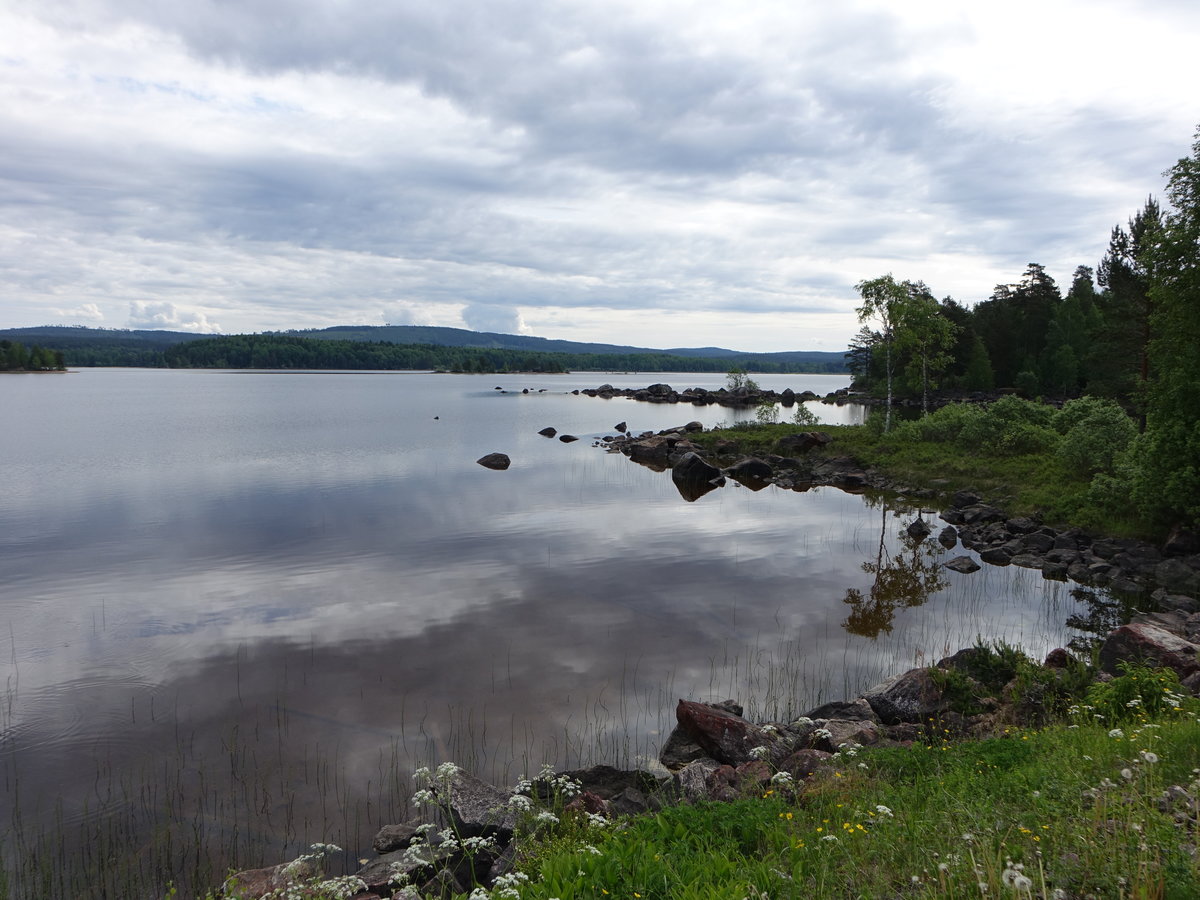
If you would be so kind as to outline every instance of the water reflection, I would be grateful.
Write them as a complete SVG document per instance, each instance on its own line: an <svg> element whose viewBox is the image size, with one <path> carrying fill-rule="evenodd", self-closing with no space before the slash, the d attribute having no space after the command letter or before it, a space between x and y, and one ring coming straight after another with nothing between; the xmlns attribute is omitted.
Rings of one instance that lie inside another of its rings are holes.
<svg viewBox="0 0 1200 900"><path fill-rule="evenodd" d="M879 506L881 519L879 540L874 559L861 563L862 570L873 577L865 595L860 588L848 588L843 602L852 608L842 626L850 633L875 640L882 634L891 634L897 609L913 609L925 604L933 594L948 587L949 581L939 561L943 551L935 542L927 540L927 533L905 529L899 536L900 547L893 553L886 544L889 503L885 498L864 498L867 506Z"/></svg>
<svg viewBox="0 0 1200 900"><path fill-rule="evenodd" d="M1063 642L1074 600L1031 570L989 570L936 582L925 547L907 545L894 505L874 507L834 488L746 490L735 482L695 503L684 503L670 476L595 450L587 439L622 418L635 430L657 430L693 418L729 416L729 410L663 407L567 395L572 382L546 376L503 376L505 387L555 388L555 393L492 392L493 381L445 376L86 372L64 378L2 380L6 413L23 427L0 432L7 485L0 495L0 623L7 649L0 661L0 810L4 851L75 874L121 863L148 874L143 889L108 896L160 896L188 852L218 878L225 865L275 861L311 841L328 840L363 851L375 826L404 814L408 772L420 763L452 759L500 782L544 762L566 766L595 760L628 765L656 752L677 698L740 698L753 713L787 718L825 700L847 697L915 661L995 634L1039 652ZM511 454L512 468L494 473L473 462L494 449ZM586 439L568 445L536 434L548 424ZM847 596L858 595L856 627L842 628ZM86 895L61 884L32 896Z"/></svg>

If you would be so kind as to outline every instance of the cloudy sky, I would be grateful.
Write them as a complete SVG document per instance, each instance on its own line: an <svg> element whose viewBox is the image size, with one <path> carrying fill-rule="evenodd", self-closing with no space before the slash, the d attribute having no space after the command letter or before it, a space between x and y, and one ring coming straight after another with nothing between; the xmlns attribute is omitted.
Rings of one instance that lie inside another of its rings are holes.
<svg viewBox="0 0 1200 900"><path fill-rule="evenodd" d="M429 324L661 347L717 345L747 350L842 349L856 329L854 283L889 272L972 304L1037 260L1064 284L1077 264L1097 264L1112 228L1163 188L1163 171L1189 151L1199 116L1200 5L1193 0L839 0L703 0L10 0L0 6L0 326L60 324L234 332L349 324Z"/></svg>

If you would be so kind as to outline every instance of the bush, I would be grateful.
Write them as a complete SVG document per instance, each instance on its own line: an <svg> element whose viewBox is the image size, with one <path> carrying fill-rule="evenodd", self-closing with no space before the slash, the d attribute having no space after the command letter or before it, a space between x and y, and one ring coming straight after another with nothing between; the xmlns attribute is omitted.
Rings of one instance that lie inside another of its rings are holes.
<svg viewBox="0 0 1200 900"><path fill-rule="evenodd" d="M1114 473L1115 458L1130 445L1138 431L1132 419L1113 401L1089 397L1067 402L1054 419L1054 429L1063 435L1057 449L1058 458L1068 468L1088 477L1101 472L1110 474Z"/></svg>

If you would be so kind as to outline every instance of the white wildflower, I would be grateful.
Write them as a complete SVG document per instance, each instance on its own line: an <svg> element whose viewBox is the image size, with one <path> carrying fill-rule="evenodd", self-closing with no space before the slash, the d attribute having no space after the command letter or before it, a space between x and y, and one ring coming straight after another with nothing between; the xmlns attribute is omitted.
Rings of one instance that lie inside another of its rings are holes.
<svg viewBox="0 0 1200 900"><path fill-rule="evenodd" d="M1132 771L1128 768L1123 768L1120 772L1121 777L1127 781L1131 781L1134 776Z"/></svg>
<svg viewBox="0 0 1200 900"><path fill-rule="evenodd" d="M1108 732L1108 737L1116 739L1124 737L1124 733L1122 729L1118 728L1114 728Z"/></svg>
<svg viewBox="0 0 1200 900"><path fill-rule="evenodd" d="M749 756L755 760L764 760L768 758L770 754L769 748L765 746L758 746L753 748L749 752Z"/></svg>
<svg viewBox="0 0 1200 900"><path fill-rule="evenodd" d="M876 805L875 808L876 812L884 816L889 817L893 817L893 811L888 807L884 805Z"/></svg>
<svg viewBox="0 0 1200 900"><path fill-rule="evenodd" d="M420 805L433 804L435 801L435 796L429 789L420 789L412 796L412 803Z"/></svg>
<svg viewBox="0 0 1200 900"><path fill-rule="evenodd" d="M461 771L458 766L451 762L446 762L439 765L435 773L436 777L441 780L448 780L452 778Z"/></svg>
<svg viewBox="0 0 1200 900"><path fill-rule="evenodd" d="M1159 758L1154 752L1143 750L1140 755L1143 760L1149 764L1153 764L1159 762Z"/></svg>
<svg viewBox="0 0 1200 900"><path fill-rule="evenodd" d="M771 783L783 786L788 786L794 784L794 778L788 771L779 771L770 778Z"/></svg>
<svg viewBox="0 0 1200 900"><path fill-rule="evenodd" d="M537 823L556 824L559 822L558 816L547 810L543 810L536 815L535 820Z"/></svg>
<svg viewBox="0 0 1200 900"><path fill-rule="evenodd" d="M508 799L508 805L519 812L531 810L533 804L531 798L520 794L515 794Z"/></svg>

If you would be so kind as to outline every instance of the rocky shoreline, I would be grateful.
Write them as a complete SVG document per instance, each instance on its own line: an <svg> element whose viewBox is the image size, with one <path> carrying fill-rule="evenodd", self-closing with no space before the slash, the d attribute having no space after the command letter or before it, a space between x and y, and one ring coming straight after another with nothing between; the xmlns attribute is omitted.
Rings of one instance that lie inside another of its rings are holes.
<svg viewBox="0 0 1200 900"><path fill-rule="evenodd" d="M444 764L417 795L427 803L423 817L382 827L372 842L378 856L342 882L353 885L356 900L415 900L464 894L474 886L500 887L518 862L516 837L537 816L529 812L557 798L562 815L587 816L593 823L656 811L669 804L730 801L776 788L798 794L822 779L836 777L864 747L909 747L918 742L987 738L1008 728L1044 726L1052 699L1066 695L1085 668L1071 653L1058 648L1020 677L1004 672L1005 684L994 683L998 655L986 647L965 648L930 667L912 668L854 698L822 704L791 722L751 722L736 701L702 702L680 699L675 710L677 724L658 754L659 771L619 770L605 764L568 772L545 771L509 790L495 787L454 766ZM1142 615L1111 632L1101 645L1096 681L1111 680L1126 661L1170 668L1178 674L1185 689L1200 695L1200 604L1187 597L1182 609ZM317 867L304 860L239 873L226 884L226 896L257 900L314 875Z"/></svg>
<svg viewBox="0 0 1200 900"><path fill-rule="evenodd" d="M565 812L608 820L652 812L670 804L732 800L776 787L801 794L809 784L831 777L864 747L907 746L931 740L985 738L1012 726L1044 725L1054 698L1065 695L1087 667L1065 649L1054 649L1033 672L998 685L986 683L995 670L988 647L966 648L929 666L910 669L852 699L822 704L791 722L751 722L737 701L678 700L675 727L660 751L657 771L624 771L603 765L567 772L547 771L508 790L495 787L453 766L443 766L418 795L427 802L422 818L382 827L372 844L378 856L346 879L358 900L415 900L466 893L474 885L501 887L517 862L516 836L528 825L530 810L554 797L566 800ZM1177 533L1161 547L1048 527L1031 517L1009 517L974 493L961 490L946 499L940 517L946 523L935 536L921 509L906 530L916 540L936 539L948 550L960 544L986 563L1040 569L1042 577L1149 597L1157 607L1108 632L1100 645L1095 680L1111 680L1126 662L1173 669L1185 690L1200 696L1200 553L1193 535ZM891 491L916 500L937 500L937 492L900 486L846 458L820 454L831 437L817 430L791 434L778 443L779 454L744 458L733 443L708 452L690 439L704 427L693 422L655 433L630 434L622 424L595 444L660 472L668 469L683 498L693 500L734 480L756 491L771 486L800 492L822 484L852 491ZM238 873L225 887L225 896L257 900L317 874L316 866L306 860ZM721 392L662 392L653 385L644 391L649 402L740 403ZM942 565L966 573L980 566L965 554ZM606 387L584 393L603 397Z"/></svg>
<svg viewBox="0 0 1200 900"><path fill-rule="evenodd" d="M938 515L946 524L937 537L948 550L960 543L988 564L1039 569L1046 579L1071 582L1090 587L1103 587L1125 596L1151 593L1158 604L1172 609L1176 595L1200 593L1200 543L1194 533L1176 529L1161 546L1130 539L1111 539L1076 528L1056 529L1033 517L1011 517L973 492L961 490L945 498L930 488L916 488L894 481L846 456L829 456L822 452L833 440L822 431L796 432L779 440L776 454L741 456L734 441L719 441L710 452L691 439L704 428L698 421L671 428L637 435L622 430L598 439L596 445L660 472L670 469L673 482L685 500L694 501L732 480L755 491L771 486L801 492L822 485L857 492L869 490L894 493L912 502L944 505ZM947 567L962 571L975 563L968 556L949 561Z"/></svg>

